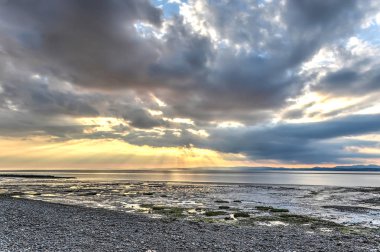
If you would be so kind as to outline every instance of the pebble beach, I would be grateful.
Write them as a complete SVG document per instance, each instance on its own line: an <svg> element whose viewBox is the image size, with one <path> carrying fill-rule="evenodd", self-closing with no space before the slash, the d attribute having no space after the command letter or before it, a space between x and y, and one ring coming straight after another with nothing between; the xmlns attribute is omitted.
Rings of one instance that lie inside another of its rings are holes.
<svg viewBox="0 0 380 252"><path fill-rule="evenodd" d="M1 196L0 201L0 250L5 252L12 251L345 251L380 251L380 234L375 232L346 233L336 229L326 232L314 230L307 226L301 225L273 226L254 225L244 226L197 222L180 219L163 218L159 219L149 218L149 216L109 210L59 204L27 199L19 199L6 196Z"/></svg>

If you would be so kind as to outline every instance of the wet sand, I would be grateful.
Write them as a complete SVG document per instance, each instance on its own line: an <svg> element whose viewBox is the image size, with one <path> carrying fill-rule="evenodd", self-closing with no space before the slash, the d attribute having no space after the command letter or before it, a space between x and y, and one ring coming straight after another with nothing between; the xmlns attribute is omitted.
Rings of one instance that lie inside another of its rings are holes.
<svg viewBox="0 0 380 252"><path fill-rule="evenodd" d="M203 220L209 222L220 222L236 225L242 222L235 216L245 214L246 218L255 219L265 218L266 221L283 221L288 222L287 216L280 216L281 212L301 216L301 221L305 222L304 216L320 219L351 227L363 227L380 228L380 207L377 202L380 198L380 188L372 187L346 187L283 185L226 184L204 183L182 183L131 181L82 181L75 179L58 179L10 178L2 178L0 185L0 195L6 195L18 198L38 200L49 202L121 211L135 213L144 213L150 217L180 217L190 221Z"/></svg>
<svg viewBox="0 0 380 252"><path fill-rule="evenodd" d="M0 251L290 251L380 251L380 234L376 231L360 230L356 232L348 232L343 229L331 227L326 232L308 225L292 224L286 226L244 225L234 225L205 223L171 218L156 219L143 215L116 211L50 203L39 201L1 196L0 201Z"/></svg>

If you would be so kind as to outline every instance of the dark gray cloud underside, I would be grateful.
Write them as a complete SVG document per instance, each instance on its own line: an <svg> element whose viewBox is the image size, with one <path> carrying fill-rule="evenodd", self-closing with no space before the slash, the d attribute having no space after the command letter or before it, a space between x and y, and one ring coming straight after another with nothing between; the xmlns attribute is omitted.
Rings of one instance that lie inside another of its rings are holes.
<svg viewBox="0 0 380 252"><path fill-rule="evenodd" d="M346 150L348 146L373 146L373 142L355 142L344 138L379 132L380 115L354 115L315 123L270 125L274 115L286 110L290 99L302 94L306 88L332 96L367 96L380 91L379 61L373 55L358 57L349 52L340 55L345 65L341 69L327 70L323 78L317 80L318 72L304 73L301 69L320 49L344 41L361 29L363 20L377 11L372 3L355 0L311 0L307 1L289 0L282 6L277 0L270 3L249 0L229 1L204 0L204 13L198 13L201 17L200 23L215 30L220 41L216 43L211 37L196 31L182 15L166 18L162 10L147 0L9 0L0 2L0 135L7 136L47 135L62 139L91 138L117 138L133 144L159 146L195 146L233 153L243 153L254 159L265 159L304 163L345 162L351 158L364 158L373 156ZM113 127L114 131L85 133L97 125L79 125L77 118L97 116L118 118L125 122ZM215 122L231 120L243 123L248 127L218 129ZM306 113L304 108L286 111L284 118L301 119ZM174 123L164 118L184 117L194 121L194 125ZM332 117L356 108L352 106L322 115ZM190 131L204 129L211 135L204 139ZM157 105L151 98L152 93L166 103L166 107ZM160 134L144 129L160 128ZM161 111L155 116L149 110ZM157 36L162 30L163 26L166 32Z"/></svg>
<svg viewBox="0 0 380 252"><path fill-rule="evenodd" d="M355 158L380 157L378 154L353 153L345 148L352 146L369 147L380 147L376 141L365 142L342 138L350 136L358 136L367 134L380 132L380 114L373 115L355 115L314 123L281 124L271 127L254 127L250 129L246 129L242 132L238 132L231 130L223 130L215 131L210 140L211 147L224 152L241 153L245 153L255 159L268 159L299 163L313 163L344 162L345 159Z"/></svg>

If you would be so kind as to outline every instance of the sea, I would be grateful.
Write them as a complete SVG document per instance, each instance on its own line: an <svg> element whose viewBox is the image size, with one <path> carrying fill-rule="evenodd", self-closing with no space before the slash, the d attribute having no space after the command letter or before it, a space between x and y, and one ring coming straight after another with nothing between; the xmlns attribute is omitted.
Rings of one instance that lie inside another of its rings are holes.
<svg viewBox="0 0 380 252"><path fill-rule="evenodd" d="M156 181L179 182L214 183L251 184L264 184L287 185L317 185L330 186L353 187L380 187L380 172L363 172L307 171L235 171L219 169L211 170L194 169L192 170L118 170L109 171L105 170L101 171L66 170L34 171L1 171L0 174L20 174L43 175L49 175L67 177L74 177L79 180L124 181Z"/></svg>

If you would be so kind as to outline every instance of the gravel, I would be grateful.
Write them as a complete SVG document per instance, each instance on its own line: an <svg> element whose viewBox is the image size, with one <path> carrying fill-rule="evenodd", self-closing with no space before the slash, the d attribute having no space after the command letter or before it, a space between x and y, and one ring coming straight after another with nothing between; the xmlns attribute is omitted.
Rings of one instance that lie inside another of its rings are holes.
<svg viewBox="0 0 380 252"><path fill-rule="evenodd" d="M323 232L319 230L312 230L306 226L299 225L279 226L264 226L260 225L248 226L240 226L194 222L182 220L154 219L147 216L119 212L108 210L58 204L7 197L0 197L0 251L141 251L345 251L380 251L380 233L368 232L360 234L348 234L333 230L329 232Z"/></svg>

